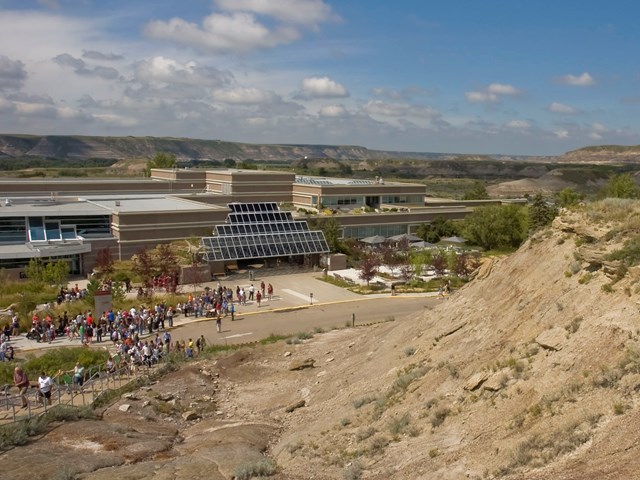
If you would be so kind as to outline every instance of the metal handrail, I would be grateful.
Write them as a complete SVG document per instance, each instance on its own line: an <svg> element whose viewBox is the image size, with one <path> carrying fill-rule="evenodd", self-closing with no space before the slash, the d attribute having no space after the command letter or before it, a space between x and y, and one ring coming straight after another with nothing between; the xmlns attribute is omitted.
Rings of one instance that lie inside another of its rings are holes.
<svg viewBox="0 0 640 480"><path fill-rule="evenodd" d="M49 409L60 405L73 407L93 404L104 392L118 389L142 375L148 375L152 367L143 364L134 368L129 365L117 368L115 372L109 373L101 367L90 368L87 378L79 388L73 382L69 384L56 381L52 382L51 405L47 403L37 387L29 387L26 394L28 401L27 409L23 411L20 394L10 395L9 390L13 385L7 384L0 386L0 411L10 411L10 418L3 419L13 423L46 414ZM0 425L4 422L0 419Z"/></svg>

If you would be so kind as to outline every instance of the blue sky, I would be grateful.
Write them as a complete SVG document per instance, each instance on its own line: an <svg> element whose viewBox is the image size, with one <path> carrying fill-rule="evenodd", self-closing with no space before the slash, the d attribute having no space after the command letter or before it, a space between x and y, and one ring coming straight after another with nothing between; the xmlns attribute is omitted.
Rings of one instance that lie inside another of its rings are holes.
<svg viewBox="0 0 640 480"><path fill-rule="evenodd" d="M453 1L311 0L136 0L0 0L0 133L175 136L257 143L351 144L386 150L534 155L553 155L588 145L613 144L640 145L640 31L635 24L640 16L640 2L629 0L592 1L588 0L457 0Z"/></svg>

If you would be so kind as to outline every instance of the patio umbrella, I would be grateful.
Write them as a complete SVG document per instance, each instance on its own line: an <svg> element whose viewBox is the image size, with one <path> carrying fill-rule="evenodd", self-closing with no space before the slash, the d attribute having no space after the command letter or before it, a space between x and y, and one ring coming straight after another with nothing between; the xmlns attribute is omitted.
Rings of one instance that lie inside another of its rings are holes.
<svg viewBox="0 0 640 480"><path fill-rule="evenodd" d="M367 237L360 239L361 242L366 243L371 245L384 243L386 240L386 238L380 235L375 235L373 236Z"/></svg>
<svg viewBox="0 0 640 480"><path fill-rule="evenodd" d="M427 248L434 247L435 245L431 243L424 241L418 241L410 244L410 247L413 248Z"/></svg>
<svg viewBox="0 0 640 480"><path fill-rule="evenodd" d="M416 242L422 240L421 238L411 234L409 234L403 233L405 234L396 235L388 238L392 241L395 242L399 242L403 240L406 240L410 242Z"/></svg>
<svg viewBox="0 0 640 480"><path fill-rule="evenodd" d="M441 242L452 243L458 243L456 244L466 243L466 241L464 238L456 236L451 236L453 237L449 237L441 238L440 240Z"/></svg>

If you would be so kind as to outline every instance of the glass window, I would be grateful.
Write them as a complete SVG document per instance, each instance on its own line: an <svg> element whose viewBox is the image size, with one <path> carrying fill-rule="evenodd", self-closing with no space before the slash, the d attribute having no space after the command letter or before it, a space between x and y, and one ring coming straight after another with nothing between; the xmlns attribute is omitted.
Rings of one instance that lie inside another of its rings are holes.
<svg viewBox="0 0 640 480"><path fill-rule="evenodd" d="M46 239L44 225L42 217L29 217L29 240L33 242L34 241L45 241Z"/></svg>
<svg viewBox="0 0 640 480"><path fill-rule="evenodd" d="M27 232L25 219L23 216L18 218L4 218L0 219L0 243L25 243L27 236Z"/></svg>
<svg viewBox="0 0 640 480"><path fill-rule="evenodd" d="M61 240L60 226L58 222L54 221L45 221L45 231L47 240L51 241L52 240Z"/></svg>

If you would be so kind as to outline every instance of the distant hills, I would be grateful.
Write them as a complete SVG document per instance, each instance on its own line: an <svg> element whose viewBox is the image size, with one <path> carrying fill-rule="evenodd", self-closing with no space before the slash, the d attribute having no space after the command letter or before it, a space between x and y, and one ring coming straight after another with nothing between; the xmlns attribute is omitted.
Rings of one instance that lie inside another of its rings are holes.
<svg viewBox="0 0 640 480"><path fill-rule="evenodd" d="M468 160L498 159L503 160L523 160L530 157L495 155L467 155L424 152L407 152L372 150L361 146L347 145L255 144L229 142L225 141L164 137L110 137L88 136L45 136L0 134L0 158L42 158L64 160L85 159L89 158L118 160L151 158L158 152L173 153L180 160L223 160L229 158L239 161L251 160L262 161L291 161L300 160L304 158L347 160L375 160L390 159L444 160L464 157Z"/></svg>
<svg viewBox="0 0 640 480"><path fill-rule="evenodd" d="M452 160L481 161L486 160L573 163L640 163L640 146L594 146L572 151L557 157L544 157L497 155L476 155L448 153L383 151L352 145L262 144L239 143L215 140L163 137L117 137L50 135L45 136L0 134L0 159L20 158L25 159L31 158L61 160L101 159L120 160L152 158L158 152L172 153L180 160L223 160L229 158L239 161L253 160L258 161L295 161L307 157L311 159L362 160L404 159L427 160Z"/></svg>

